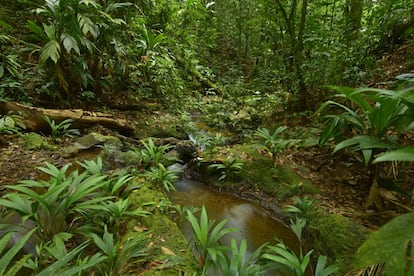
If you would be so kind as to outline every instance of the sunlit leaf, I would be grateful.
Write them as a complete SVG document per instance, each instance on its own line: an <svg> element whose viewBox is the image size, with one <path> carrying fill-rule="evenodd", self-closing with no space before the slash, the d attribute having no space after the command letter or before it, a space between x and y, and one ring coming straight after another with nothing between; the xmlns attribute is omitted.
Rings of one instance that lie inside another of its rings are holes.
<svg viewBox="0 0 414 276"><path fill-rule="evenodd" d="M40 61L41 63L45 63L48 59L51 59L55 64L59 61L60 57L60 53L61 49L59 43L55 40L50 40L42 49L40 55Z"/></svg>
<svg viewBox="0 0 414 276"><path fill-rule="evenodd" d="M68 53L70 53L72 49L78 54L80 54L80 50L78 44L78 43L74 37L67 33L62 33L61 38L61 40L65 49Z"/></svg>

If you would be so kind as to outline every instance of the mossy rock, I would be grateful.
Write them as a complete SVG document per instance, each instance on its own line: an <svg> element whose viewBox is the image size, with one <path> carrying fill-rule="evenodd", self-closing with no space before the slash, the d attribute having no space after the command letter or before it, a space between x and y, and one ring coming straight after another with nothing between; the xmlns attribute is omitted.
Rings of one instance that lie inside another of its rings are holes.
<svg viewBox="0 0 414 276"><path fill-rule="evenodd" d="M286 166L278 165L273 165L272 158L261 154L255 146L250 144L236 145L230 147L218 147L214 150L208 151L201 154L202 159L201 172L206 174L211 178L214 172L206 169L209 164L216 163L231 156L235 157L238 161L243 163L243 168L240 172L238 181L231 181L227 180L219 183L222 189L226 190L237 189L238 186L247 185L251 188L262 191L270 195L274 196L275 200L279 201L299 194L314 193L318 191L311 183ZM217 174L217 179L220 174Z"/></svg>
<svg viewBox="0 0 414 276"><path fill-rule="evenodd" d="M46 149L53 149L53 146L47 142L47 141L44 136L41 135L33 132L29 133L27 133L23 134L24 144L25 148L29 150Z"/></svg>
<svg viewBox="0 0 414 276"><path fill-rule="evenodd" d="M150 239L149 240L151 255L151 261L152 265L140 275L186 275L194 275L198 273L199 268L190 249L187 241L176 223L171 220L168 216L168 203L169 201L164 193L152 188L151 184L145 183L140 189L133 192L129 198L133 206L140 207L145 205L145 210L151 212L152 214L141 219L141 223L148 229Z"/></svg>
<svg viewBox="0 0 414 276"><path fill-rule="evenodd" d="M315 251L314 256L323 255L327 256L331 261L340 263L340 276L352 270L351 263L357 250L368 237L369 233L370 233L368 229L350 219L340 215L332 214L319 214L308 218L305 234L305 238Z"/></svg>

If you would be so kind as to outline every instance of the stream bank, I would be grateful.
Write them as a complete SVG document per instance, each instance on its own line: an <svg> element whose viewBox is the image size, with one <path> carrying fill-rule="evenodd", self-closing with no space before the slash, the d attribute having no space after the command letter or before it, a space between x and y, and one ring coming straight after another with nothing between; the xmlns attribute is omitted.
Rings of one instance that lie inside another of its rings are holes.
<svg viewBox="0 0 414 276"><path fill-rule="evenodd" d="M274 215L279 214L283 205L290 203L290 198L295 195L319 195L320 190L291 168L293 166L285 166L281 163L272 164L271 158L248 143L221 146L197 153L199 159L191 166L194 170L193 177L203 179L219 192L232 193L248 199L256 201L263 207ZM128 227L128 232L136 232L141 230L145 233L154 233L153 237L159 238L152 254L156 251L159 257L153 257L157 261L146 267L147 275L169 271L191 271L197 268L196 262L188 255L189 249L183 245L187 243L178 229L169 218L169 211L164 204L167 199L163 194L150 186L139 196L158 194L150 200L158 204L146 207L155 214L163 215L160 217L156 216L143 219L141 224L131 223ZM40 143L28 152L26 139L11 136L6 143L8 147L2 147L2 174L8 178L3 178L3 183L14 183L19 179L33 179L37 177L33 172L34 167L42 165L45 160L60 166L68 162L91 157L81 151L72 155L65 155L60 148L68 148L75 143L75 139L68 139L58 148L42 137ZM309 219L310 230L316 234L309 234L310 239L306 242L317 251L329 256L332 261L341 261L348 260L348 264L343 265L344 271L349 270L349 263L354 252L365 235L360 235L359 227L349 219L340 217L335 218L323 213L313 222ZM99 142L91 148L101 147L105 150L100 154L106 161L107 169L111 170L117 167L134 167L137 161L128 149L130 145L125 141L113 137ZM244 163L242 173L233 179L218 180L218 174L209 168L209 164L218 164L230 156L235 156ZM160 145L169 142L188 144L188 141L184 142L178 138L163 138L158 140ZM184 257L169 257L165 252L171 253L169 249L178 256L177 252L186 252ZM139 206L148 199L137 196L133 201ZM167 237L163 233L169 229L176 234ZM169 131L164 130L162 137L170 137ZM305 172L307 170L298 165L294 167ZM358 233L359 237L357 235L350 237L347 233ZM345 246L349 250L344 250L337 244ZM158 221L167 228L161 227L156 222ZM165 262L165 259L172 259L174 262ZM330 229L335 229L335 233L331 233ZM324 225L324 229L320 229L320 225ZM311 240L319 241L319 245ZM10 174L5 174L9 168ZM15 168L28 168L17 170ZM156 232L158 228L162 232ZM169 152L173 155L178 153Z"/></svg>

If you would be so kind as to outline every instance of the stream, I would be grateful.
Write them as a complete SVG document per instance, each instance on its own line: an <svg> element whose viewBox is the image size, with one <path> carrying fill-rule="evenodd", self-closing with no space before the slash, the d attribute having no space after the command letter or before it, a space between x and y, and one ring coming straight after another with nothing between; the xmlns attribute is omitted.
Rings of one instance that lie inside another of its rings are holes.
<svg viewBox="0 0 414 276"><path fill-rule="evenodd" d="M291 248L298 248L297 238L290 229L281 221L276 220L269 216L265 210L255 203L229 194L220 193L209 189L207 185L197 181L189 179L182 179L175 184L177 190L170 193L170 198L173 203L183 206L188 206L201 207L204 205L207 211L209 219L214 219L215 221L228 220L226 227L237 228L237 232L230 234L226 243L233 237L239 242L243 239L246 239L248 244L248 254L252 253L264 243L274 241L277 239L281 240ZM189 224L182 226L182 231L189 241L192 236L192 231L190 225Z"/></svg>

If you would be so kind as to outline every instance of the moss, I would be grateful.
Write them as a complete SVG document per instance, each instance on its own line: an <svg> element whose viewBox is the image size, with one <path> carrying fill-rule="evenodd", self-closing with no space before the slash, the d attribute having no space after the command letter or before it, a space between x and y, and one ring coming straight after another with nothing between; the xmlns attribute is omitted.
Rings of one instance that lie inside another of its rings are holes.
<svg viewBox="0 0 414 276"><path fill-rule="evenodd" d="M202 153L203 165L205 168L209 164L225 159L231 156L236 157L237 161L243 162L243 168L240 174L240 181L221 181L222 189L226 190L237 189L238 186L247 185L252 188L260 190L275 197L276 200L285 199L295 195L306 193L314 193L318 190L308 181L297 174L289 167L280 165L273 166L271 158L260 153L254 145L248 144L236 145L232 147L216 147L216 150ZM204 169L203 172L210 176L214 172Z"/></svg>
<svg viewBox="0 0 414 276"><path fill-rule="evenodd" d="M29 150L44 149L53 149L53 146L49 144L43 136L33 132L31 133L27 133L23 134L24 144L25 148Z"/></svg>
<svg viewBox="0 0 414 276"><path fill-rule="evenodd" d="M328 256L331 261L338 262L340 265L340 274L343 275L347 272L352 270L351 263L358 248L367 238L369 234L368 229L348 218L334 214L320 214L308 218L308 223L305 234L306 239L316 252L315 256L320 255Z"/></svg>
<svg viewBox="0 0 414 276"><path fill-rule="evenodd" d="M133 192L129 197L132 204L137 207L145 206L145 210L150 211L152 214L141 219L141 224L148 229L149 235L149 240L148 247L151 253L151 262L146 270L141 275L177 275L181 273L190 275L195 274L198 270L197 264L185 238L178 226L170 219L166 213L169 209L169 201L164 193L152 188L150 184L146 183L140 189ZM129 231L134 231L133 229L136 224L127 226Z"/></svg>

